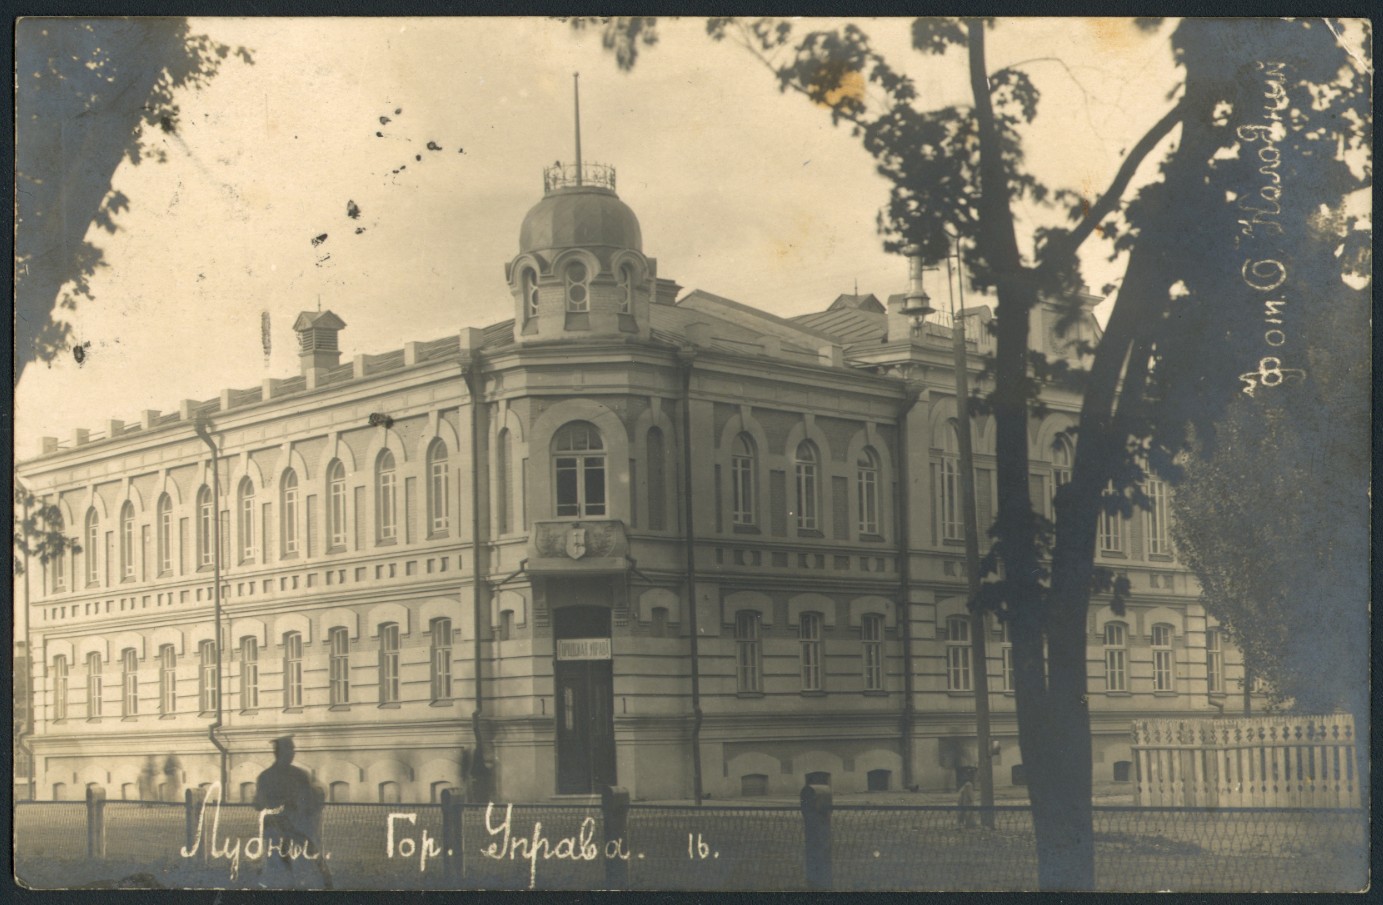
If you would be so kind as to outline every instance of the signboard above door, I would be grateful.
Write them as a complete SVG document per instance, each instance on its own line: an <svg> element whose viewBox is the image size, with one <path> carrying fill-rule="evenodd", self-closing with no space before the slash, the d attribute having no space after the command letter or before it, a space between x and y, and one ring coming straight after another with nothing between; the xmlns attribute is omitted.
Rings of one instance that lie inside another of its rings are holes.
<svg viewBox="0 0 1383 905"><path fill-rule="evenodd" d="M576 638L574 639L560 639L556 641L557 648L556 657L558 661L611 660L611 640L607 638Z"/></svg>

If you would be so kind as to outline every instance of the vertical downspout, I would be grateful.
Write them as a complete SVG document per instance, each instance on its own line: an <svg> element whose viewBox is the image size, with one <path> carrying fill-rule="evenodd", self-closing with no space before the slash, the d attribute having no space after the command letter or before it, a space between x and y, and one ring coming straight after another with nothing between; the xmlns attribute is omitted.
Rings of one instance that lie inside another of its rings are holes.
<svg viewBox="0 0 1383 905"><path fill-rule="evenodd" d="M910 462L908 457L907 424L908 416L920 397L921 390L905 386L905 398L897 418L898 437L899 513L898 539L900 588L898 628L902 641L904 665L904 695L901 734L902 772L902 788L911 790L915 783L913 772L913 730L915 722L914 686L910 597L911 572L910 567L910 513L911 485Z"/></svg>
<svg viewBox="0 0 1383 905"><path fill-rule="evenodd" d="M30 627L31 616L30 595L30 575L31 571L30 558L26 548L24 558L24 639L26 662L26 696L27 716L25 725L21 728L17 740L28 758L28 766L26 772L27 798L34 801L36 795L36 758L34 757L32 741L35 709L34 658ZM26 525L30 516L28 505L26 501L23 521Z"/></svg>
<svg viewBox="0 0 1383 905"><path fill-rule="evenodd" d="M677 353L682 386L681 410L682 434L684 541L689 608L690 656L693 721L691 743L694 800L698 808L703 802L703 783L700 744L700 735L703 718L700 699L699 674L699 636L695 558L694 510L690 405L691 379L696 351L691 348L684 348Z"/></svg>
<svg viewBox="0 0 1383 905"><path fill-rule="evenodd" d="M207 419L201 414L194 424L195 432L208 446L212 454L213 552L214 648L217 667L216 718L209 728L209 738L220 754L220 781L223 799L227 794L229 781L228 770L229 750L217 734L223 727L224 701L224 677L222 644L221 531L219 469L219 451L210 434Z"/></svg>
<svg viewBox="0 0 1383 905"><path fill-rule="evenodd" d="M482 668L483 646L482 638L484 597L482 589L483 578L481 530L481 396L480 355L474 349L463 362L464 374L470 398L471 418L471 463L472 535L471 550L473 561L473 614L475 693L475 708L472 715L472 726L475 742L472 773L477 772L476 767L487 776L492 765L483 727L484 703Z"/></svg>

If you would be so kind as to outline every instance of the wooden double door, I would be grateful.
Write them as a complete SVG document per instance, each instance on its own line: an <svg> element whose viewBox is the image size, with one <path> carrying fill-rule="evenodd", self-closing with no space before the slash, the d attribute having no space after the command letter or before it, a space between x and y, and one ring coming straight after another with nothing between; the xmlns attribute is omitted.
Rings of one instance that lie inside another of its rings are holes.
<svg viewBox="0 0 1383 905"><path fill-rule="evenodd" d="M573 606L554 610L557 789L558 794L598 793L616 781L613 721L613 666L610 654L610 609L601 607Z"/></svg>

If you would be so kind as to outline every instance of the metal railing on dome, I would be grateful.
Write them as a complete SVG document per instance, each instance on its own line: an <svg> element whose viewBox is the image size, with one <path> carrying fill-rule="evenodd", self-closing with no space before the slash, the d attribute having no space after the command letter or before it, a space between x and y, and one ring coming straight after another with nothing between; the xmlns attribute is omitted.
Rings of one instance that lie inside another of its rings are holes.
<svg viewBox="0 0 1383 905"><path fill-rule="evenodd" d="M544 189L545 193L559 189L580 186L589 186L608 189L612 191L616 190L616 172L613 166L596 163L568 164L558 163L544 168Z"/></svg>

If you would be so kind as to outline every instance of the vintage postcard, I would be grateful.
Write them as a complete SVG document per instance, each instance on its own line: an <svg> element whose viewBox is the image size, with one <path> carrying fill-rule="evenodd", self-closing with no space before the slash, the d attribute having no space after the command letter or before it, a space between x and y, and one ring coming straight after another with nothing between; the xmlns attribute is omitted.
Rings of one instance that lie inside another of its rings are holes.
<svg viewBox="0 0 1383 905"><path fill-rule="evenodd" d="M14 882L29 888L321 889L1358 891L1369 887L1369 554L1372 37L1368 21L1343 19L685 19L637 18L23 18L16 23Z"/></svg>

